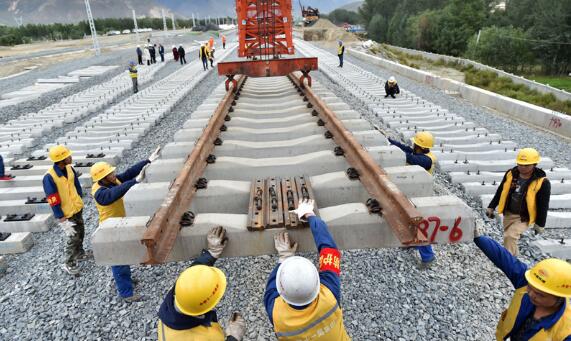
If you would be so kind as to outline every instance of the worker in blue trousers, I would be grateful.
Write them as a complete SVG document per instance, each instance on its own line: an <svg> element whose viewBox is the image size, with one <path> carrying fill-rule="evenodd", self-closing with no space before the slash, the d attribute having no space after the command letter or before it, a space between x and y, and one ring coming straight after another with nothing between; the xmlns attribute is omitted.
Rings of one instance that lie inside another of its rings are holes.
<svg viewBox="0 0 571 341"><path fill-rule="evenodd" d="M91 167L90 172L93 181L92 192L99 215L99 224L110 218L116 218L127 217L123 200L123 196L135 185L142 182L145 176L145 171L149 164L159 158L160 148L157 148L149 158L136 164L123 173L117 175L114 170L117 169L106 162L97 162ZM134 293L134 285L131 276L131 267L127 265L111 266L118 294L125 302L130 303L139 301L144 297Z"/></svg>
<svg viewBox="0 0 571 341"><path fill-rule="evenodd" d="M437 159L430 151L434 144L434 138L430 132L422 131L424 132L418 132L411 140L413 147L405 145L391 138L388 138L389 143L398 147L406 154L406 163L410 165L417 165L423 168L432 175L436 164ZM427 268L435 261L436 257L431 245L424 246L418 246L416 247L420 254L421 258L421 268Z"/></svg>
<svg viewBox="0 0 571 341"><path fill-rule="evenodd" d="M496 340L526 341L541 340L564 341L571 341L571 264L563 260L554 258L544 259L530 268L510 253L510 251L491 238L482 235L481 231L477 227L474 232L474 242L487 257L505 274L516 290L508 307L501 315L496 328Z"/></svg>
<svg viewBox="0 0 571 341"><path fill-rule="evenodd" d="M350 340L343 323L343 315L341 307L341 288L340 275L341 255L325 223L314 214L314 200L301 200L295 212L301 221L308 221L319 255L319 271L308 258L294 256L298 245L292 243L287 232L281 232L274 237L275 246L279 256L279 262L269 276L264 297L265 308L278 340L308 340L323 341L336 340L340 341Z"/></svg>

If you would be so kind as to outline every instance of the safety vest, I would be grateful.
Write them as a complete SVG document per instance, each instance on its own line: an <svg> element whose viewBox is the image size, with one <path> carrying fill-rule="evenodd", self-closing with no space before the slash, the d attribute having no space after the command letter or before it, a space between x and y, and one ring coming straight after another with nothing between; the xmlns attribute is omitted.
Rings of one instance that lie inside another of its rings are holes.
<svg viewBox="0 0 571 341"><path fill-rule="evenodd" d="M302 310L298 310L288 305L281 296L275 300L273 312L274 328L278 340L282 341L291 340L336 341L351 340L344 329L342 312L335 297L328 288L321 284L319 295L309 306Z"/></svg>
<svg viewBox="0 0 571 341"><path fill-rule="evenodd" d="M544 177L533 180L528 186L526 196L527 209L529 214L529 220L528 224L531 226L535 223L537 214L536 197L537 192L541 189L545 177ZM508 198L508 196L513 178L512 172L511 170L507 172L506 177L501 194L498 207L498 213L503 214L505 209Z"/></svg>
<svg viewBox="0 0 571 341"><path fill-rule="evenodd" d="M226 37L224 36L222 36L222 42L225 43L226 41Z"/></svg>
<svg viewBox="0 0 571 341"><path fill-rule="evenodd" d="M123 198L121 198L109 205L101 205L95 200L94 201L99 213L99 224L109 218L116 217L120 218L121 217L126 217L126 213L124 205ZM102 187L99 183L95 183L92 188L92 195L95 199L95 195L98 190ZM120 185L121 183L118 179L115 184Z"/></svg>
<svg viewBox="0 0 571 341"><path fill-rule="evenodd" d="M137 78L138 76L136 67L133 67L129 69L130 77L133 78Z"/></svg>
<svg viewBox="0 0 571 341"><path fill-rule="evenodd" d="M343 53L344 46L342 45L340 46L338 46L338 55L342 55Z"/></svg>
<svg viewBox="0 0 571 341"><path fill-rule="evenodd" d="M508 308L502 314L497 326L496 333L496 339L499 341L504 340L514 327L521 305L522 300L527 291L527 286L517 289ZM542 329L532 337L528 341L551 341L564 340L567 336L571 335L571 301L566 298L566 308L560 319L548 330Z"/></svg>
<svg viewBox="0 0 571 341"><path fill-rule="evenodd" d="M425 154L423 154L427 156L432 160L431 167L427 172L432 175L436 164L437 160L436 156L431 152Z"/></svg>
<svg viewBox="0 0 571 341"><path fill-rule="evenodd" d="M67 176L58 176L52 166L47 173L51 176L56 186L61 203L61 208L65 218L69 218L82 210L84 204L75 186L75 174L72 165L66 165Z"/></svg>
<svg viewBox="0 0 571 341"><path fill-rule="evenodd" d="M210 37L208 45L211 50L214 44L214 40L215 39L211 38Z"/></svg>
<svg viewBox="0 0 571 341"><path fill-rule="evenodd" d="M161 341L225 341L225 336L222 328L217 322L213 322L210 327L198 326L190 329L180 330L172 329L165 325L159 319L158 330L158 340Z"/></svg>
<svg viewBox="0 0 571 341"><path fill-rule="evenodd" d="M210 54L210 51L207 46L204 46L200 48L200 57L203 58L208 58Z"/></svg>

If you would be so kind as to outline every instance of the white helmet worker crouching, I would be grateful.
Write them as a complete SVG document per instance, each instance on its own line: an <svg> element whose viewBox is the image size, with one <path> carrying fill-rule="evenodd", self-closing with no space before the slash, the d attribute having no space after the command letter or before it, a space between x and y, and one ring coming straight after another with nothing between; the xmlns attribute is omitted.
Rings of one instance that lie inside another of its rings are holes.
<svg viewBox="0 0 571 341"><path fill-rule="evenodd" d="M290 305L300 307L310 304L318 296L320 289L320 282L318 270L311 261L303 257L297 256L293 256L287 258L280 266L277 273L276 284L278 292L283 299Z"/></svg>

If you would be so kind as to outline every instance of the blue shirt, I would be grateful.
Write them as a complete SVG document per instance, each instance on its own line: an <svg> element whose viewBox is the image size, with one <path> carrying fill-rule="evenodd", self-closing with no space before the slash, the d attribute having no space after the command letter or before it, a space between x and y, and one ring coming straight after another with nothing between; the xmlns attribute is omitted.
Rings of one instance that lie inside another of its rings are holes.
<svg viewBox="0 0 571 341"><path fill-rule="evenodd" d="M428 156L424 154L420 153L414 153L414 150L412 148L397 141L389 138L388 140L391 145L395 145L404 152L406 156L406 160L407 164L412 165L417 165L423 168L428 171L432 168L432 159Z"/></svg>
<svg viewBox="0 0 571 341"><path fill-rule="evenodd" d="M518 289L528 285L525 275L528 266L509 253L504 247L494 240L486 236L482 236L474 239L475 243L494 264L508 277L515 289ZM527 330L523 333L525 340L529 340L534 335L542 329L549 329L561 318L566 308L567 299L559 310L553 314L542 318L539 322L534 324ZM535 307L532 303L527 293L522 298L521 306L516 318L514 326L508 337L521 328L527 317L534 313ZM571 341L571 336L567 336L564 341Z"/></svg>
<svg viewBox="0 0 571 341"><path fill-rule="evenodd" d="M50 174L46 174L43 179L43 187L46 197L58 193L57 187L51 175ZM51 206L55 218L60 219L64 217L64 214L60 204L56 204L58 205ZM78 194L81 198L83 195L82 189L78 177L78 173L72 167L75 177L74 183ZM53 168L56 174L60 177L65 176L67 179L67 170L64 168L62 171L58 166L54 164Z"/></svg>
<svg viewBox="0 0 571 341"><path fill-rule="evenodd" d="M116 184L111 184L107 186L100 185L102 186L95 193L94 197L98 204L105 206L110 205L124 196L131 187L136 184L135 178L140 172L144 166L150 163L150 160L145 160L138 163L119 175L117 175L117 179L122 183L118 185Z"/></svg>
<svg viewBox="0 0 571 341"><path fill-rule="evenodd" d="M318 216L312 216L308 219L310 227L318 252L325 248L337 249L336 244L327 228L327 225ZM273 309L275 301L279 296L279 294L277 290L276 281L277 272L281 264L277 264L270 275L266 286L266 290L264 296L265 309L273 326ZM338 303L341 307L341 285L339 275L332 271L320 271L319 274L321 284L325 285L333 294L337 300ZM306 307L292 307L296 309L303 309Z"/></svg>

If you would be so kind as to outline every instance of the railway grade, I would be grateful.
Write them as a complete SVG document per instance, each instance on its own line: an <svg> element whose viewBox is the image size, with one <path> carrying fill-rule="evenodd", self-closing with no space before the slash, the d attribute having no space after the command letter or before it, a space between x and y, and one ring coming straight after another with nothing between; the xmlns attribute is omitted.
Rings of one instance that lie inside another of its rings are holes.
<svg viewBox="0 0 571 341"><path fill-rule="evenodd" d="M431 176L419 166L406 166L404 154L397 148L389 145L386 138L365 119L316 81L311 89L305 88L300 81L300 74L292 74L286 77L260 78L240 78L236 92L226 92L222 84L174 136L174 142L164 146L160 159L152 164L147 171L147 182L134 187L124 198L128 218L110 219L101 224L94 234L92 241L96 262L100 264L122 264L155 263L191 259L203 248L203 237L212 226L224 225L233 241L225 251L225 256L239 256L269 254L274 253L273 236L279 229L286 228L299 240L299 250L311 251L314 247L310 232L287 211L295 207L299 198L315 198L322 219L328 224L340 247L345 249L389 247L427 243L452 243L471 240L474 226L474 215L471 209L458 198L450 196L434 197ZM192 225L180 228L180 216L185 211L192 212Z"/></svg>

